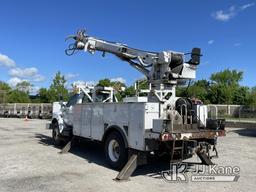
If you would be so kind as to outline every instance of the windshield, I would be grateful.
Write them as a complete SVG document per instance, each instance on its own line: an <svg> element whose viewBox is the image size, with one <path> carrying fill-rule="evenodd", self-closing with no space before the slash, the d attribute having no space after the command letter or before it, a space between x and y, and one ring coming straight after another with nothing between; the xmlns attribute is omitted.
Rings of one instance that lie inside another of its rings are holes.
<svg viewBox="0 0 256 192"><path fill-rule="evenodd" d="M72 106L76 104L79 97L79 94L76 94L72 96L68 102L66 106L68 107Z"/></svg>

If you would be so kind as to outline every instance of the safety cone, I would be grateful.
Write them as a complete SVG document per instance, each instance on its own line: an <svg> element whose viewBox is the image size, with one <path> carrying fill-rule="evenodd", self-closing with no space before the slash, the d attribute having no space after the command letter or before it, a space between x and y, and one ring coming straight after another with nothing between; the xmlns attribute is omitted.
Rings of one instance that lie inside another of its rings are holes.
<svg viewBox="0 0 256 192"><path fill-rule="evenodd" d="M26 114L25 121L28 121L28 118Z"/></svg>

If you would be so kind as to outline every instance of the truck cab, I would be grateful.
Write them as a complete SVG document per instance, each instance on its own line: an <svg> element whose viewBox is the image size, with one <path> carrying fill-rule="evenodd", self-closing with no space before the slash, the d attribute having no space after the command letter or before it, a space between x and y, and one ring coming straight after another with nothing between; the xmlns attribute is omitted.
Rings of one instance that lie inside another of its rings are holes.
<svg viewBox="0 0 256 192"><path fill-rule="evenodd" d="M56 145L59 145L64 142L70 139L70 138L73 134L74 114L74 106L78 104L88 103L101 102L117 102L117 99L114 94L114 89L111 87L106 87L98 86L94 87L85 85L87 86L76 86L74 89L74 93L67 102L59 101L61 102L54 102L53 105L53 114L52 118L51 123L46 125L47 128L52 129L52 136Z"/></svg>

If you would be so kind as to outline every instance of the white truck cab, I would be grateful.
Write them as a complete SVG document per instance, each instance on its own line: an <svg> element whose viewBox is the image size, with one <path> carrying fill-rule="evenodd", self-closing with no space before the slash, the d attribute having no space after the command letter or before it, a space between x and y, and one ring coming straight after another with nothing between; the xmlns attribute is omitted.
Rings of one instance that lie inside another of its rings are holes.
<svg viewBox="0 0 256 192"><path fill-rule="evenodd" d="M56 144L60 144L63 141L70 138L73 134L74 118L77 114L74 114L74 109L76 105L81 104L99 102L116 102L117 100L115 96L114 95L114 89L110 87L103 87L99 86L97 87L89 86L85 85L87 86L76 86L75 89L76 93L72 96L71 97L68 102L64 102L62 101L53 103L53 114L51 123L46 125L46 127L52 129L52 135L54 140Z"/></svg>

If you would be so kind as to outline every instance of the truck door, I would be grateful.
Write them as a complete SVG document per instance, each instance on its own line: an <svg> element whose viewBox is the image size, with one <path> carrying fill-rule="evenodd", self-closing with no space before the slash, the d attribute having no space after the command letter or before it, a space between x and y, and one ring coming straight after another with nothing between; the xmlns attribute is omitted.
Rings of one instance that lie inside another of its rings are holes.
<svg viewBox="0 0 256 192"><path fill-rule="evenodd" d="M78 94L76 94L72 96L68 102L65 107L62 108L63 119L66 124L70 126L74 125L73 124L73 107L78 101L80 97L80 95Z"/></svg>
<svg viewBox="0 0 256 192"><path fill-rule="evenodd" d="M87 138L91 138L91 127L92 111L92 105L90 104L84 104L83 106L82 104L82 109L81 113L82 117L81 120L81 136Z"/></svg>

